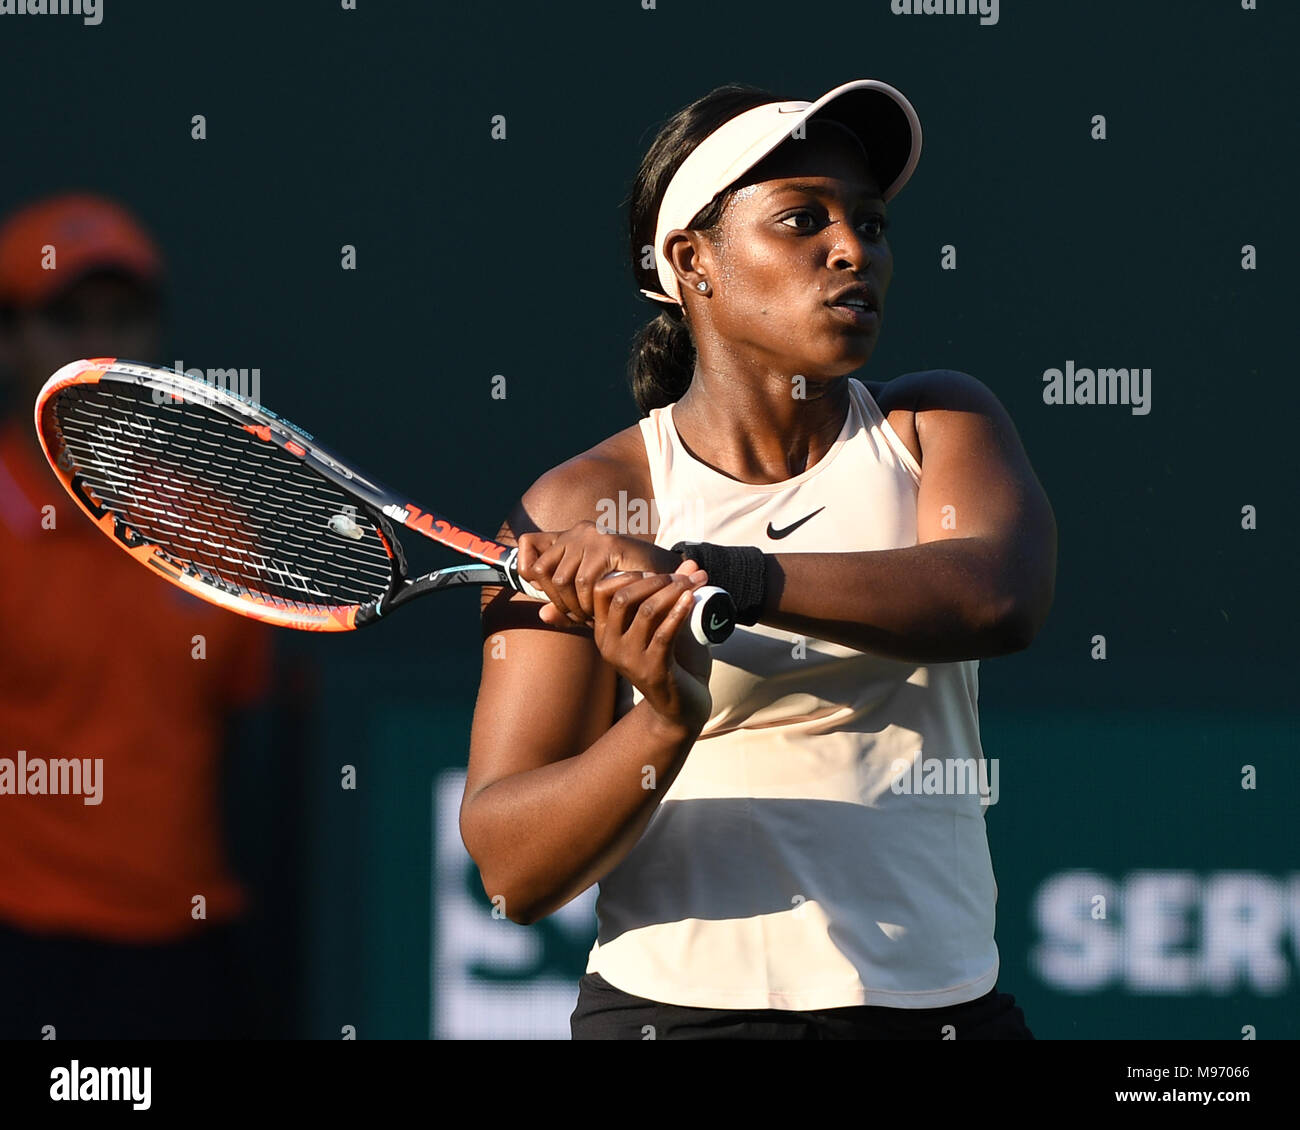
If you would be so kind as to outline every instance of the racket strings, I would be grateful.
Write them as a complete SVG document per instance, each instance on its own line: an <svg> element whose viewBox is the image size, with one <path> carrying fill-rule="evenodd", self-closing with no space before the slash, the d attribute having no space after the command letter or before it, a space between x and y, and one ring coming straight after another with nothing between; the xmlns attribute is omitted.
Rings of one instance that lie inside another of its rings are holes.
<svg viewBox="0 0 1300 1130"><path fill-rule="evenodd" d="M54 407L55 421L71 465L99 503L180 566L229 592L301 608L365 605L389 590L393 564L372 519L329 481L275 445L247 432L239 423L202 404L165 398L158 404L151 388L103 382L97 385L69 387L58 394Z"/></svg>

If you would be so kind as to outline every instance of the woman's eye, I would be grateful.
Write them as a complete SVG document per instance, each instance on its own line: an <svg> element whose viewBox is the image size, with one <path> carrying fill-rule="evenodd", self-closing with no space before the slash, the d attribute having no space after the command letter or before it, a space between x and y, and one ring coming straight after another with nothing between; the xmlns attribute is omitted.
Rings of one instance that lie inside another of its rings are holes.
<svg viewBox="0 0 1300 1130"><path fill-rule="evenodd" d="M811 211L803 210L783 218L781 222L798 230L807 232L815 229L817 218ZM868 236L874 239L882 237L890 225L890 220L881 214L874 214L862 222L861 226L868 228ZM812 222L805 225L790 222L805 218Z"/></svg>
<svg viewBox="0 0 1300 1130"><path fill-rule="evenodd" d="M781 223L786 224L790 220L806 217L810 220L815 221L816 217L809 211L804 210L792 214L782 219ZM797 230L808 231L812 230L813 225L798 227ZM787 225L791 227L796 225Z"/></svg>

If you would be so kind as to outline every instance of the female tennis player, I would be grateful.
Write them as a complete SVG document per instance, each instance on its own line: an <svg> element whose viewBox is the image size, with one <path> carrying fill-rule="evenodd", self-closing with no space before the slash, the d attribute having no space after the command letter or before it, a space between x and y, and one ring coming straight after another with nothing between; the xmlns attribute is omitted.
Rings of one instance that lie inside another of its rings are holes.
<svg viewBox="0 0 1300 1130"><path fill-rule="evenodd" d="M668 120L646 154L630 194L630 257L643 293L664 307L637 337L629 370L642 420L542 475L507 519L500 537L520 545L519 571L551 598L548 605L500 589L484 593L484 659L460 829L487 891L516 923L532 923L598 883L598 932L571 1021L573 1038L1033 1038L1013 997L998 991L994 877L985 832L986 788L977 716L977 661L1028 647L1053 601L1056 547L1055 519L1005 409L980 380L953 370L922 371L875 383L851 378L873 355L892 271L884 207L911 177L922 144L918 118L903 94L876 80L855 80L808 104L738 84L717 88ZM736 597L740 628L709 652L684 632L693 590L708 579Z"/></svg>

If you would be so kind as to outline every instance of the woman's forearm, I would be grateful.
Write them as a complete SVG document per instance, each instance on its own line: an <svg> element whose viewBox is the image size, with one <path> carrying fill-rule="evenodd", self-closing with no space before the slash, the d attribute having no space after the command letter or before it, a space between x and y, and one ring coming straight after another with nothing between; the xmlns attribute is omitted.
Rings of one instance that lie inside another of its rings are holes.
<svg viewBox="0 0 1300 1130"><path fill-rule="evenodd" d="M918 662L941 662L993 657L1025 648L1037 629L1030 593L1018 591L1001 556L989 542L975 538L934 541L898 549L849 553L775 554L767 561L767 593L759 623L889 657Z"/></svg>
<svg viewBox="0 0 1300 1130"><path fill-rule="evenodd" d="M526 925L555 911L602 878L627 855L638 840L698 736L698 731L664 721L642 700L581 754L497 780L476 794L461 813L462 836L479 869L489 898L503 897L505 914L513 921Z"/></svg>

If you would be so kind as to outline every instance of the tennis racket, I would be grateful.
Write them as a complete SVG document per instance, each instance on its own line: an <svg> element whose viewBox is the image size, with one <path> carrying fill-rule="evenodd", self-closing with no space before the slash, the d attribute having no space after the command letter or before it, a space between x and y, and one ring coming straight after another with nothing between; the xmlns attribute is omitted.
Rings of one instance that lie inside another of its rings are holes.
<svg viewBox="0 0 1300 1130"><path fill-rule="evenodd" d="M421 595L453 587L500 584L545 602L549 598L517 574L517 549L479 536L371 480L320 445L312 435L240 393L176 371L107 357L72 362L55 373L42 388L35 407L37 432L51 466L75 502L115 544L168 581L217 606L278 626L317 631L348 631L374 623ZM734 629L736 610L730 594L714 585L695 591L690 630L700 643L722 643ZM397 530L414 532L473 560L411 578Z"/></svg>

